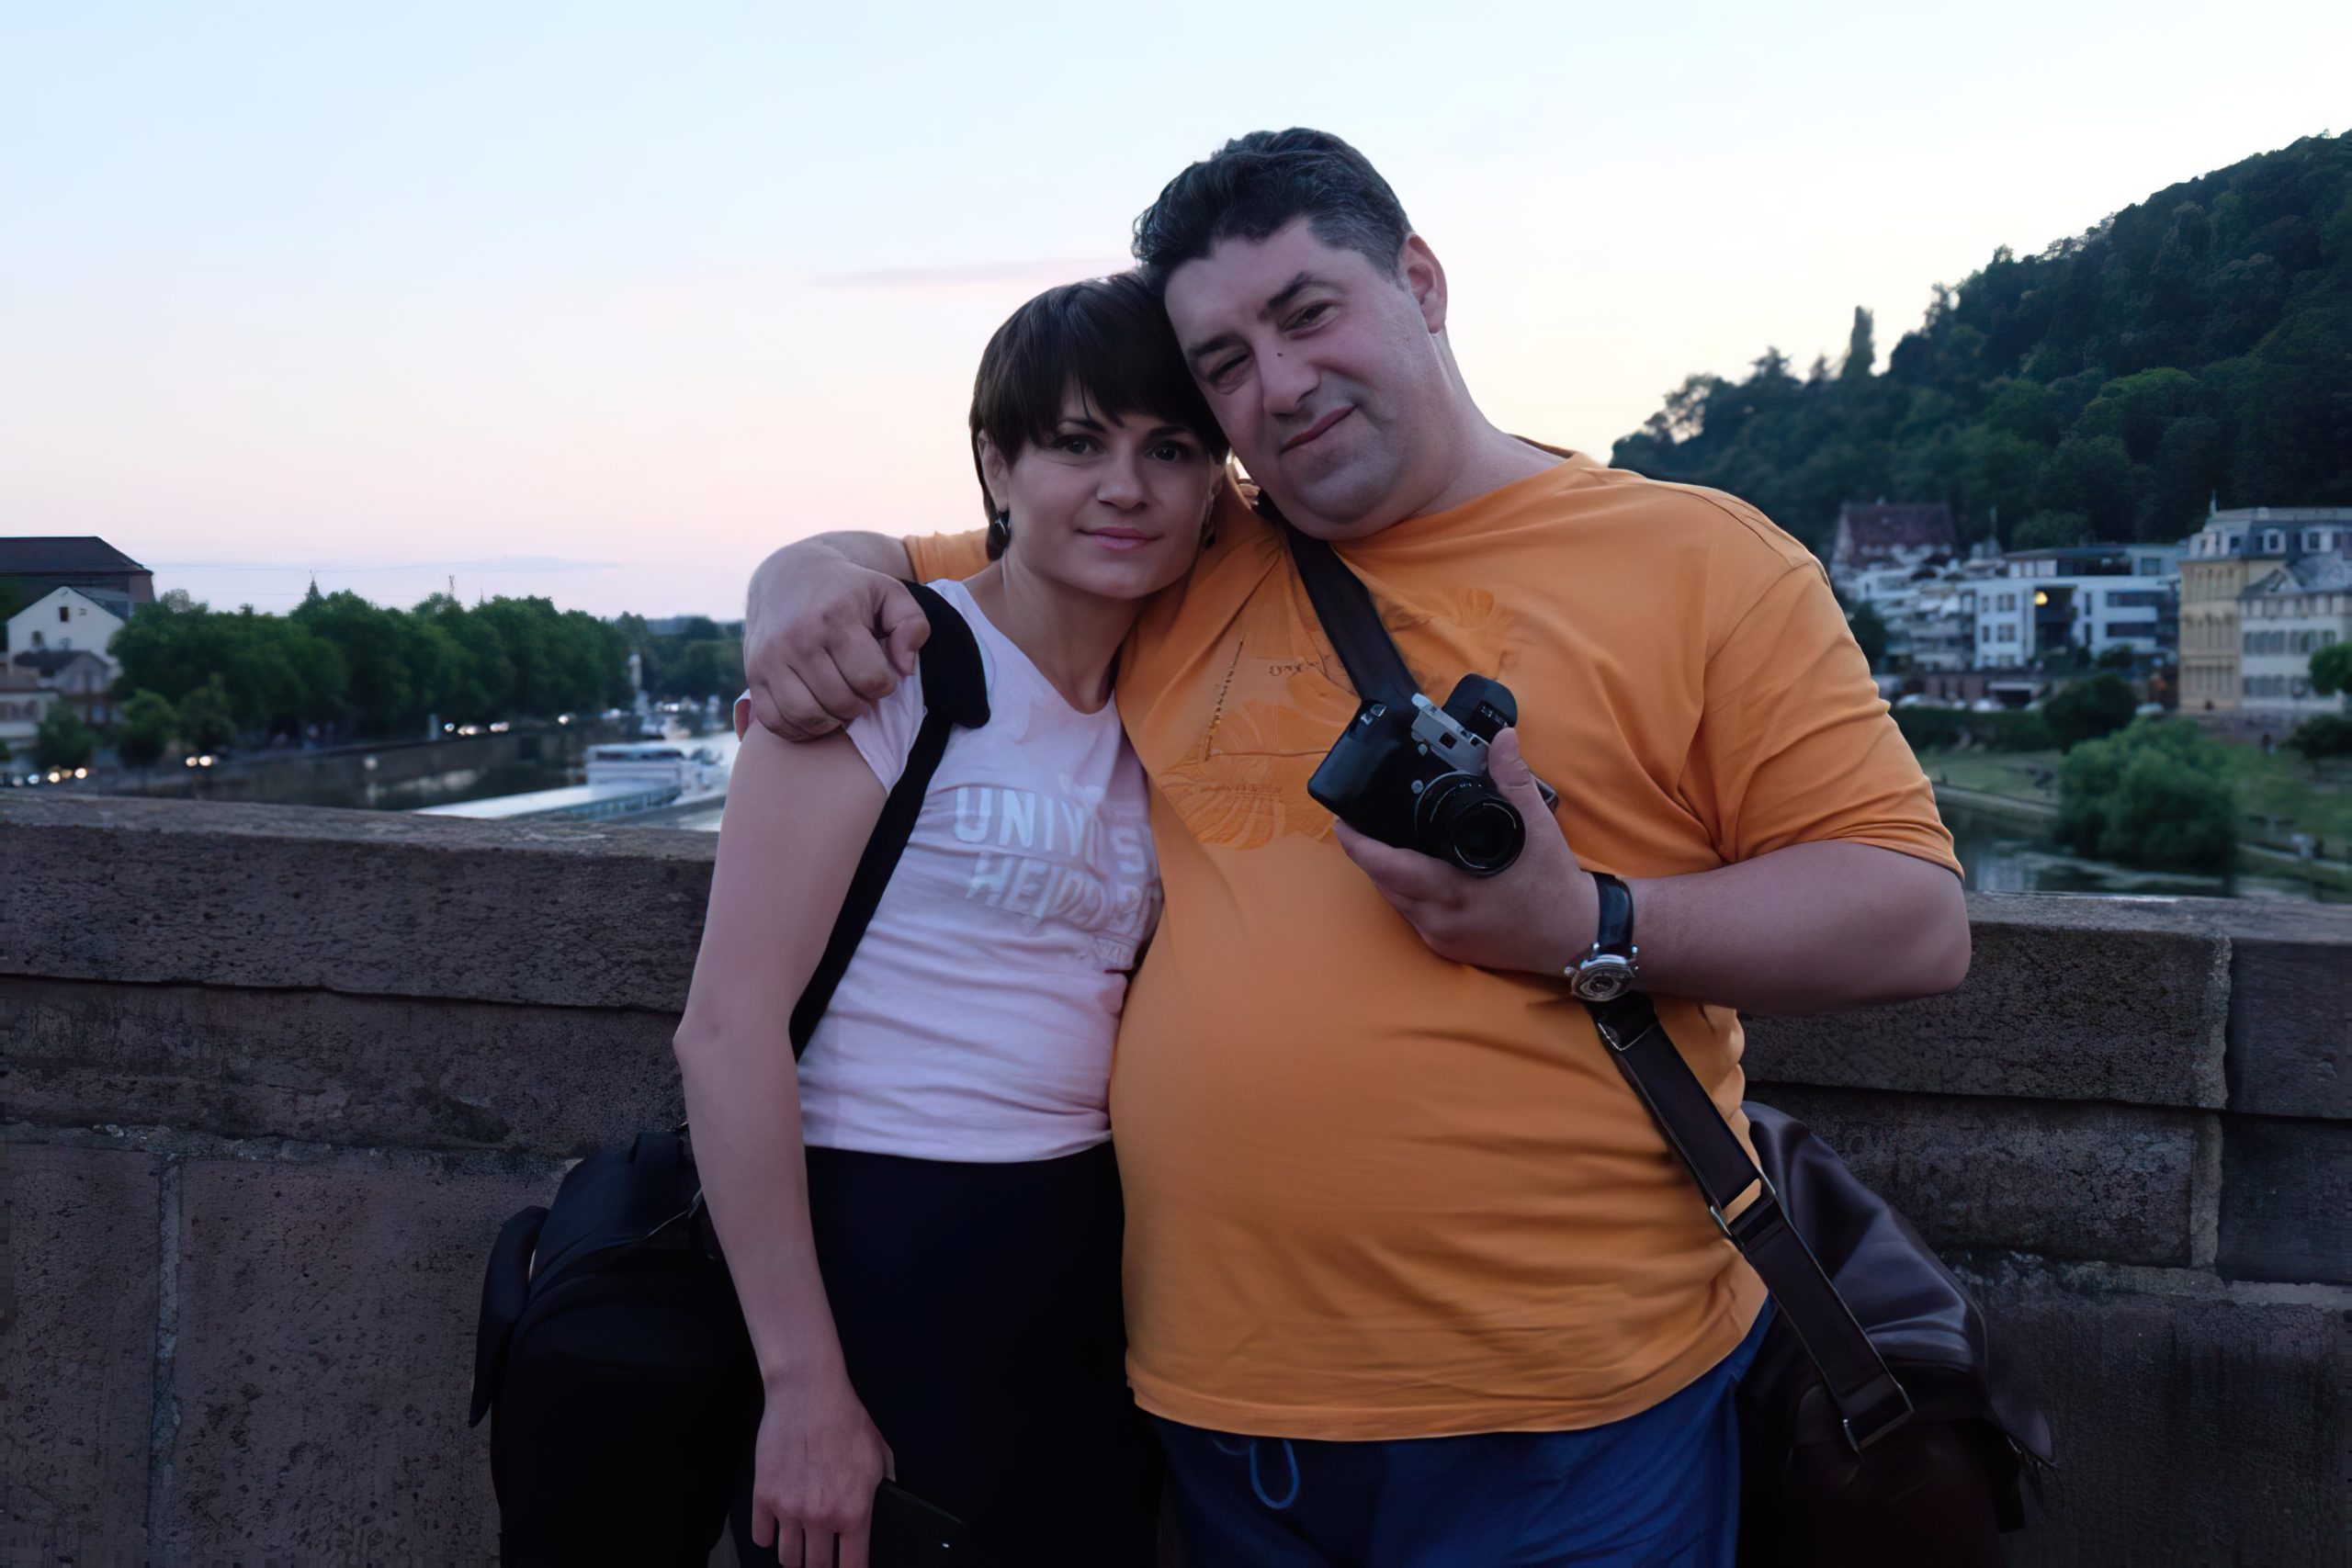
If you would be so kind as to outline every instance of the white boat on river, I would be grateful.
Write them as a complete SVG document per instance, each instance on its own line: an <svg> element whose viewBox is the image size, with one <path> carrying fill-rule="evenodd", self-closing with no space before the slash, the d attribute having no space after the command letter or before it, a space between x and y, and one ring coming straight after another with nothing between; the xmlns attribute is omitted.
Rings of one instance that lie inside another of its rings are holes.
<svg viewBox="0 0 2352 1568"><path fill-rule="evenodd" d="M663 807L722 803L736 744L733 735L691 740L666 739L591 745L584 753L585 782L581 784L424 808L419 814L492 820L565 818L591 820L630 816Z"/></svg>

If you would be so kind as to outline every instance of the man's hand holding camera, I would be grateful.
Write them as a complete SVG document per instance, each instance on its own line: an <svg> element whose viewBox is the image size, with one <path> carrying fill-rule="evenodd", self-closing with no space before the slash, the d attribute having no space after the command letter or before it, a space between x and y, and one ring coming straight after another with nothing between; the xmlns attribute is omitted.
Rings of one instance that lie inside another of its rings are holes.
<svg viewBox="0 0 2352 1568"><path fill-rule="evenodd" d="M1487 771L1495 787L1518 812L1525 826L1524 844L1515 862L1496 875L1476 876L1430 854L1379 841L1339 820L1335 825L1340 847L1437 954L1449 960L1498 970L1520 970L1557 976L1589 949L1598 924L1598 893L1593 878L1578 863L1521 751L1514 729L1496 733L1487 753Z"/></svg>

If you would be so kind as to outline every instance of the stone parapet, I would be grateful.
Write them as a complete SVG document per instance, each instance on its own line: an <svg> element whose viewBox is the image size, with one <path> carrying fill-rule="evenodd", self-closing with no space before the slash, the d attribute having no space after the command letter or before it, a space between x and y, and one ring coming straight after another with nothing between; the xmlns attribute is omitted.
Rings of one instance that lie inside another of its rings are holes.
<svg viewBox="0 0 2352 1568"><path fill-rule="evenodd" d="M712 836L592 825L484 823L279 807L14 794L0 808L0 1189L8 1256L0 1303L0 1563L71 1550L79 1562L491 1561L496 1542L483 1432L463 1425L481 1266L499 1221L549 1192L565 1159L679 1113L669 1041L699 938ZM2346 1540L2347 1325L2352 1325L2352 909L2306 904L1973 897L1975 963L1954 995L1835 1018L1749 1020L1751 1093L1809 1122L1981 1287L1997 1331L2040 1378L2062 1448L2047 1520L2018 1546L2022 1562L2332 1562Z"/></svg>

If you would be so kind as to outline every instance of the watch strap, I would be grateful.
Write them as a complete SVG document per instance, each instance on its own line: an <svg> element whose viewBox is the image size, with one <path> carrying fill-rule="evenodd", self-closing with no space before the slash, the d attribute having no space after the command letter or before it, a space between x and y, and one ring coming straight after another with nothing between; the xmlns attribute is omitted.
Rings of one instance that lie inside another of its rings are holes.
<svg viewBox="0 0 2352 1568"><path fill-rule="evenodd" d="M1606 873L1593 873L1598 897L1598 918L1593 946L1598 952L1630 958L1633 952L1633 906L1630 890L1620 878Z"/></svg>

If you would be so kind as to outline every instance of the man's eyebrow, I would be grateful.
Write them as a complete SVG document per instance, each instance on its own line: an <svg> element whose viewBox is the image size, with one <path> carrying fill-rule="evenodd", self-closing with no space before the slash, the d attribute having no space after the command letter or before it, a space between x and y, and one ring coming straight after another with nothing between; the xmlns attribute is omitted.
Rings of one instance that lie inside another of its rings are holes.
<svg viewBox="0 0 2352 1568"><path fill-rule="evenodd" d="M1187 347L1184 352L1189 362L1197 362L1223 350L1239 346L1241 342L1236 334L1227 332L1218 333Z"/></svg>
<svg viewBox="0 0 2352 1568"><path fill-rule="evenodd" d="M1259 313L1259 320L1265 320L1283 310L1300 292L1310 287L1322 284L1327 281L1303 269L1295 276L1283 288L1270 298Z"/></svg>
<svg viewBox="0 0 2352 1568"><path fill-rule="evenodd" d="M1283 310L1303 291L1313 287L1329 285L1329 281L1306 270L1301 270L1281 289L1270 298L1258 312L1258 320L1267 320ZM1240 346L1240 341L1237 335L1228 332L1216 334L1187 347L1185 353L1188 361L1197 362L1225 349Z"/></svg>

